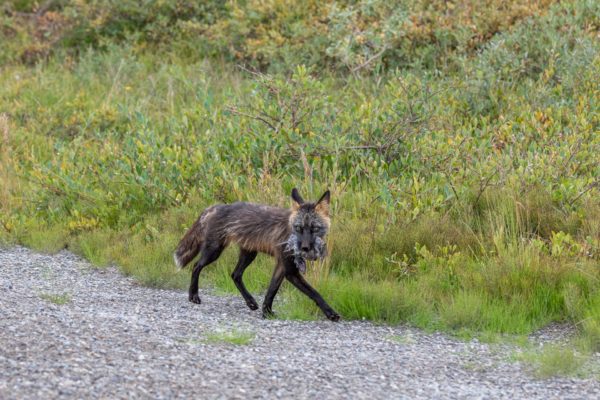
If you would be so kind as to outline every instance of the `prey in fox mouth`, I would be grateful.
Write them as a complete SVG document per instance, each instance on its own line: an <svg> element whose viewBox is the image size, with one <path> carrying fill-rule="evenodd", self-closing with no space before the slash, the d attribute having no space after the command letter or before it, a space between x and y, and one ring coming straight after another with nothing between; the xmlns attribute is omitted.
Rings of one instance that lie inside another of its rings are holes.
<svg viewBox="0 0 600 400"><path fill-rule="evenodd" d="M326 244L322 236L317 235L324 229L315 229L313 233L310 228L299 226L294 228L294 232L289 237L286 249L292 253L294 258L294 262L301 273L306 273L306 260L314 261L323 258L327 255Z"/></svg>

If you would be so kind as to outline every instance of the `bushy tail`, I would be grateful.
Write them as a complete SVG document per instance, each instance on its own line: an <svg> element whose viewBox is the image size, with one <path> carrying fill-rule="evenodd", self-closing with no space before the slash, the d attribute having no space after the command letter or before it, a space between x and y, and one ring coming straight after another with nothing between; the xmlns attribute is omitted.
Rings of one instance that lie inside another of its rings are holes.
<svg viewBox="0 0 600 400"><path fill-rule="evenodd" d="M179 268L183 268L193 260L195 256L199 253L203 242L204 234L203 227L201 223L201 218L199 218L186 233L179 243L177 248L173 255L175 263Z"/></svg>

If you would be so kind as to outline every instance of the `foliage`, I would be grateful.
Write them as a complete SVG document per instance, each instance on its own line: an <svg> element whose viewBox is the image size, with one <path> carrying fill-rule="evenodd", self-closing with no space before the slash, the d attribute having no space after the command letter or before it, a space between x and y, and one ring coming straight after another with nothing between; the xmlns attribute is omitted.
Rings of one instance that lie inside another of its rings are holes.
<svg viewBox="0 0 600 400"><path fill-rule="evenodd" d="M408 2L375 0L347 1L304 1L276 0L223 1L106 0L82 1L70 0L50 1L39 7L36 1L11 0L4 7L6 11L21 17L27 24L18 31L29 38L29 44L20 55L21 59L32 62L45 57L55 49L74 49L80 51L90 46L104 48L110 42L131 42L139 51L148 47L175 50L178 54L199 57L221 57L231 61L247 63L258 69L280 71L301 64L355 72L362 70L369 71L419 65L428 68L443 68L454 63L454 54L476 51L496 34L533 15L544 14L552 1L513 0L509 2L494 0L460 2L412 0Z"/></svg>

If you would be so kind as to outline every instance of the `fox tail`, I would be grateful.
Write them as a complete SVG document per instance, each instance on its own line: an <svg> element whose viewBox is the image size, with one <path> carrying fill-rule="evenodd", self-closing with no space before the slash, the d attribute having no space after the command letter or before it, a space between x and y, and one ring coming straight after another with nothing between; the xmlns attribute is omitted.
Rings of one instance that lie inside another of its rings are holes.
<svg viewBox="0 0 600 400"><path fill-rule="evenodd" d="M177 248L173 254L173 256L175 263L179 268L183 268L191 262L200 251L203 243L203 227L201 223L201 218L199 218L186 233L178 244Z"/></svg>

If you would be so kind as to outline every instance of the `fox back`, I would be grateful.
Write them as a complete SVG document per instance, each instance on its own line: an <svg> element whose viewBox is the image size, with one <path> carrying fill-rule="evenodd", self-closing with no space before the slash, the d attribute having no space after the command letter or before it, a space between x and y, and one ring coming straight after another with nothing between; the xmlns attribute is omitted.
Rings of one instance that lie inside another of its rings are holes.
<svg viewBox="0 0 600 400"><path fill-rule="evenodd" d="M287 209L244 202L216 205L206 208L180 242L174 256L177 265L184 268L200 251L203 245L225 247L232 243L237 243L243 250L260 252L275 256L286 251L297 257L313 260L325 256L325 246L324 237L327 233L330 225L329 214L329 192L325 193L318 202L304 202L296 190L292 192L293 203L291 209Z"/></svg>

